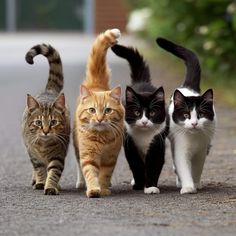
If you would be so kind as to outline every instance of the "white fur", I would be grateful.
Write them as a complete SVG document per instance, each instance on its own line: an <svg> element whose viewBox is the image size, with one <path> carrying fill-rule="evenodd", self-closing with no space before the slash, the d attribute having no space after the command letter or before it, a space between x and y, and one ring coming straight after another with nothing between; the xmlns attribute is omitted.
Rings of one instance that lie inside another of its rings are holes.
<svg viewBox="0 0 236 236"><path fill-rule="evenodd" d="M81 189L85 188L85 184L86 186L85 181L85 180L82 173L81 168L79 164L77 164L77 177L76 188L79 189L83 188Z"/></svg>
<svg viewBox="0 0 236 236"><path fill-rule="evenodd" d="M172 149L172 153L175 171L177 175L176 184L178 187L182 187L180 194L193 193L197 193L197 188L201 187L200 180L203 168L207 153L207 151L213 137L216 121L216 117L212 122L205 118L197 118L197 114L195 108L191 113L191 118L184 121L184 122L177 124L173 121L172 115L174 110L173 97L171 103L169 107L170 123L170 129L169 138L171 142ZM200 95L186 88L180 88L181 93L185 96L198 96ZM192 123L197 123L196 128L193 127Z"/></svg>
<svg viewBox="0 0 236 236"><path fill-rule="evenodd" d="M145 113L144 113L141 119L140 119L136 121L135 125L130 125L127 123L125 123L128 134L132 137L137 147L141 153L145 156L150 145L155 135L156 135L162 131L165 127L165 121L159 125L156 125L151 122L145 115ZM143 126L143 122L147 122L147 124Z"/></svg>
<svg viewBox="0 0 236 236"><path fill-rule="evenodd" d="M147 194L159 194L160 192L159 188L155 187L150 187L146 188L145 186L144 191L144 193Z"/></svg>
<svg viewBox="0 0 236 236"><path fill-rule="evenodd" d="M111 29L111 31L115 36L117 39L121 37L121 33L119 29L115 28L113 29Z"/></svg>

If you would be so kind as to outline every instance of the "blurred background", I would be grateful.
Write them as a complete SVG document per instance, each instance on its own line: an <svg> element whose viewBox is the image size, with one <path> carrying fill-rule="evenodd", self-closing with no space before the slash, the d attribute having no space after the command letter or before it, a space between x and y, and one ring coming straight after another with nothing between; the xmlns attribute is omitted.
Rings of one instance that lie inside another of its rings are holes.
<svg viewBox="0 0 236 236"><path fill-rule="evenodd" d="M30 32L37 33L56 33L62 35L80 33L84 35L94 35L108 28L119 28L122 32L132 36L142 38L146 43L145 50L140 46L146 55L154 61L159 60L155 57L162 55L165 57L166 53L161 50L156 50L155 40L157 36L166 37L195 51L199 55L203 69L203 87L213 86L222 93L221 99L232 105L236 105L234 92L236 87L235 76L236 68L235 63L236 29L236 0L184 0L180 1L162 0L71 0L64 1L56 0L42 0L38 1L26 0L0 0L0 31L5 35L10 35L5 33L25 33L29 35ZM174 57L167 56L166 60L172 62L172 66L178 70L178 63L176 67ZM224 93L225 89L230 92Z"/></svg>

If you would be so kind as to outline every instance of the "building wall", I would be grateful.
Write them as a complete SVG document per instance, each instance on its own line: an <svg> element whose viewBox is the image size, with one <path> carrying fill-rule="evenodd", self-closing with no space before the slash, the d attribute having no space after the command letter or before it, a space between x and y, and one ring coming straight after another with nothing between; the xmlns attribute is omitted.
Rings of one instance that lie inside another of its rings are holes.
<svg viewBox="0 0 236 236"><path fill-rule="evenodd" d="M94 25L94 29L95 33L99 33L109 28L118 28L123 32L124 32L126 27L128 16L128 11L127 7L126 2L125 0L95 0L95 8Z"/></svg>

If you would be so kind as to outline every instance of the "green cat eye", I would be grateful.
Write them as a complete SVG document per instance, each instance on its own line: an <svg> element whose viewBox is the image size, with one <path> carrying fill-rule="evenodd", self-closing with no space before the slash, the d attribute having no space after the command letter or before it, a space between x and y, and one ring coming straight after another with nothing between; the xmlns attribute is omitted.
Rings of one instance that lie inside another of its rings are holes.
<svg viewBox="0 0 236 236"><path fill-rule="evenodd" d="M204 114L202 113L200 113L198 114L199 118L205 117L204 116Z"/></svg>
<svg viewBox="0 0 236 236"><path fill-rule="evenodd" d="M94 114L96 113L96 109L94 108L90 108L88 109L89 113Z"/></svg>
<svg viewBox="0 0 236 236"><path fill-rule="evenodd" d="M105 108L104 113L107 114L111 113L112 111L112 109L110 108Z"/></svg>
<svg viewBox="0 0 236 236"><path fill-rule="evenodd" d="M42 121L40 120L35 120L34 123L36 126L42 126Z"/></svg>

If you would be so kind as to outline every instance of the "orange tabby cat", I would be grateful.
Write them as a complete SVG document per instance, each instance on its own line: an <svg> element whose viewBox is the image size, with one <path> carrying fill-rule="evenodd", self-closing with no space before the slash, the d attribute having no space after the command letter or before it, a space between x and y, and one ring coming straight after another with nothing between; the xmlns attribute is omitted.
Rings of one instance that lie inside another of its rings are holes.
<svg viewBox="0 0 236 236"><path fill-rule="evenodd" d="M117 40L120 36L120 32L117 28L116 29L108 30L98 36L93 45L88 61L86 78L80 88L80 93L75 114L74 129L74 134L73 136L76 155L78 163L78 174L77 187L84 185L84 178L87 188L87 197L98 197L108 195L111 193L109 189L110 181L117 159L123 140L124 110L121 101L121 87L119 86L110 90L109 85L109 69L106 62L106 56L108 48L117 43Z"/></svg>

